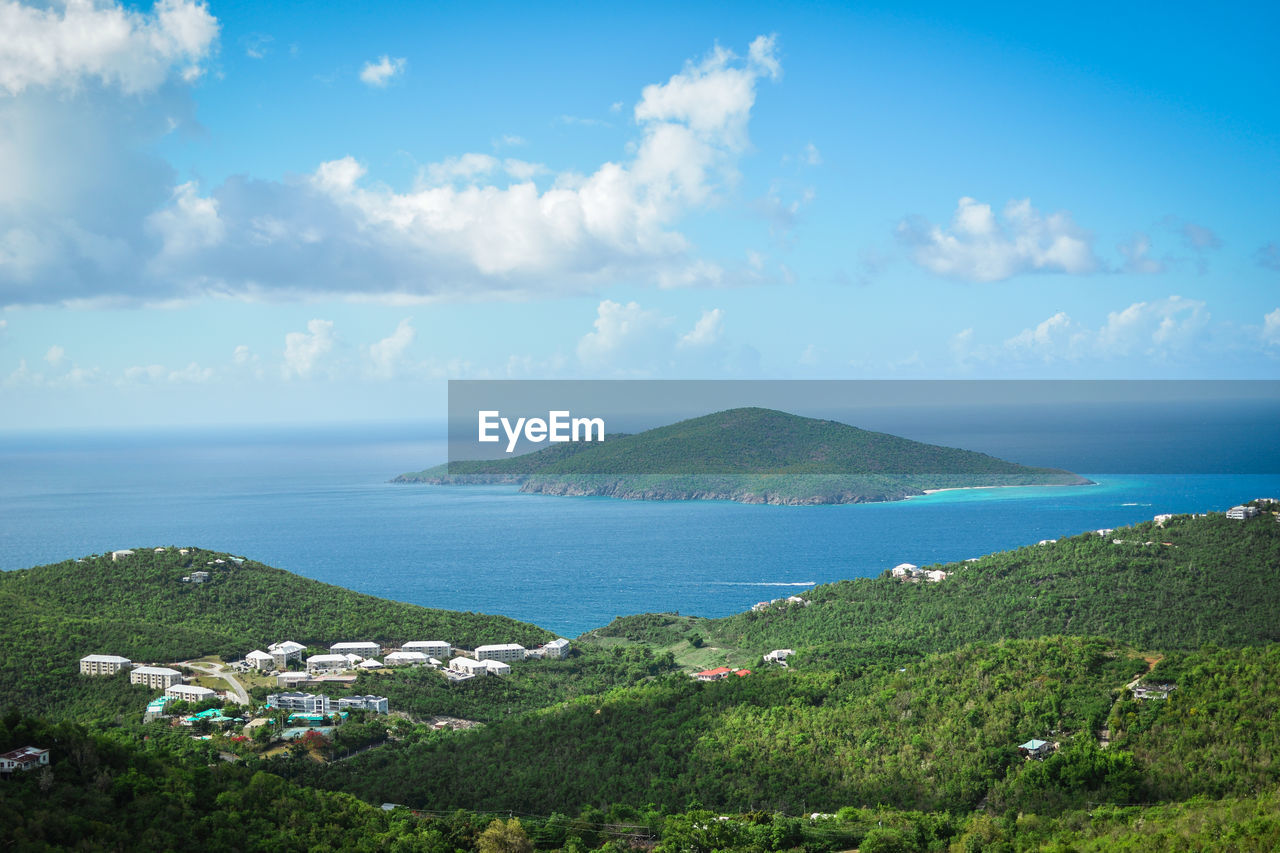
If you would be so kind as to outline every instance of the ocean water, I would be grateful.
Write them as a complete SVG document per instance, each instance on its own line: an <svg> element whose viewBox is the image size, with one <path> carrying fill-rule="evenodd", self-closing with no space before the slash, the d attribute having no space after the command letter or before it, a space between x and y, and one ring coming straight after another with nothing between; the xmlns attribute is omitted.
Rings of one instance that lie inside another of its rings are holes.
<svg viewBox="0 0 1280 853"><path fill-rule="evenodd" d="M717 502L642 502L524 495L509 486L441 487L389 484L388 478L444 458L443 443L421 428L404 426L306 432L105 434L0 437L0 569L10 570L117 548L194 545L241 554L302 575L371 594L428 606L509 615L572 637L624 614L662 610L717 617L746 609L758 601L796 593L813 584L872 575L903 561L921 564L969 558L1050 538L1148 519L1157 513L1220 510L1253 497L1280 495L1280 474L1086 474L1097 486L951 491L895 503L810 507L770 507Z"/></svg>

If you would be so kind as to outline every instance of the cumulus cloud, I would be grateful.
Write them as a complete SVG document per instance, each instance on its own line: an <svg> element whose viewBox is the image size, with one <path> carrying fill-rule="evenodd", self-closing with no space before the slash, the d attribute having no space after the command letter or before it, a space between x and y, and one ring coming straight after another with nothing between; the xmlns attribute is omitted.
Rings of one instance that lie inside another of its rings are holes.
<svg viewBox="0 0 1280 853"><path fill-rule="evenodd" d="M416 337L416 330L412 327L410 318L404 318L397 326L391 335L371 345L368 352L374 375L383 378L390 378L394 376L401 365L405 353Z"/></svg>
<svg viewBox="0 0 1280 853"><path fill-rule="evenodd" d="M201 63L211 54L220 28L205 4L186 0L159 0L149 13L131 10L110 0L70 0L45 8L8 0L0 0L0 88L14 96L33 86L74 91L88 81L96 81L132 95L157 89L176 67L184 80L193 80L202 73Z"/></svg>
<svg viewBox="0 0 1280 853"><path fill-rule="evenodd" d="M1004 208L1001 222L990 206L965 196L959 202L949 229L915 218L903 220L897 227L897 237L911 249L913 259L920 266L939 275L981 282L997 281L1028 272L1090 273L1101 265L1093 252L1091 235L1075 225L1069 213L1059 212L1045 216L1032 207L1029 199L1010 201Z"/></svg>
<svg viewBox="0 0 1280 853"><path fill-rule="evenodd" d="M721 337L723 322L723 313L720 308L704 311L694 328L680 338L678 346L683 348L700 347L706 347L718 341Z"/></svg>
<svg viewBox="0 0 1280 853"><path fill-rule="evenodd" d="M1180 231L1184 244L1189 248L1201 251L1209 249L1218 249L1223 244L1217 234L1207 227L1189 222L1181 224Z"/></svg>
<svg viewBox="0 0 1280 853"><path fill-rule="evenodd" d="M169 118L189 116L191 104L168 89L149 99L33 103L26 95L9 105L16 112L0 121L22 129L14 140L0 134L0 305L106 301L162 301L214 294L250 298L337 296L405 303L445 298L581 293L622 279L670 286L718 284L725 276L716 264L698 259L676 225L688 213L716 202L736 180L735 161L748 146L747 125L759 81L775 77L780 69L772 38L754 41L745 59L721 47L660 83L645 87L633 111L639 135L624 159L602 163L589 172L548 173L540 164L468 152L424 167L413 186L402 191L367 179L365 165L352 156L323 162L313 172L275 181L238 176L210 189L174 180L173 170L139 142L167 133Z"/></svg>
<svg viewBox="0 0 1280 853"><path fill-rule="evenodd" d="M370 61L365 64L359 75L361 81L370 86L381 88L387 86L392 79L404 73L407 63L405 58L391 58L385 54L376 62Z"/></svg>
<svg viewBox="0 0 1280 853"><path fill-rule="evenodd" d="M586 365L592 366L611 364L621 356L638 347L648 347L655 333L664 332L670 326L671 320L663 317L656 311L644 309L635 301L624 304L605 299L598 306L593 331L586 334L579 342L577 349L578 358Z"/></svg>
<svg viewBox="0 0 1280 853"><path fill-rule="evenodd" d="M957 363L984 362L1006 364L1013 362L1063 362L1144 360L1157 363L1173 360L1209 345L1212 338L1211 316L1204 302L1174 295L1160 300L1135 302L1123 309L1109 313L1105 322L1095 328L1078 322L1065 312L1059 311L1034 326L1024 329L997 345L984 345L977 342L972 329L966 329L952 338L951 349Z"/></svg>
<svg viewBox="0 0 1280 853"><path fill-rule="evenodd" d="M59 365L65 360L66 354L64 348L58 345L54 345L49 348L44 358L46 362L55 367Z"/></svg>
<svg viewBox="0 0 1280 853"><path fill-rule="evenodd" d="M308 332L291 332L286 335L283 359L282 372L285 379L299 378L306 379L314 375L321 361L334 347L333 322L320 319L312 319L308 324Z"/></svg>

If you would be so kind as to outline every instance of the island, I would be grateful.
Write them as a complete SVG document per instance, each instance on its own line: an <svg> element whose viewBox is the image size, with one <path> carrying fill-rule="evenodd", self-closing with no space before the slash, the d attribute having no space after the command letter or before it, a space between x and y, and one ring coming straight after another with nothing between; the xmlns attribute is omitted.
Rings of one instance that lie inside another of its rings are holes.
<svg viewBox="0 0 1280 853"><path fill-rule="evenodd" d="M728 500L745 503L785 505L841 504L892 501L946 489L1016 486L1089 485L1091 481L1069 471L1020 465L978 452L923 443L830 420L811 418L769 409L750 407L723 411L632 434L616 434L601 442L565 443L507 459L459 461L395 477L392 482L441 485L518 484L524 493L569 496L603 496L634 500Z"/></svg>

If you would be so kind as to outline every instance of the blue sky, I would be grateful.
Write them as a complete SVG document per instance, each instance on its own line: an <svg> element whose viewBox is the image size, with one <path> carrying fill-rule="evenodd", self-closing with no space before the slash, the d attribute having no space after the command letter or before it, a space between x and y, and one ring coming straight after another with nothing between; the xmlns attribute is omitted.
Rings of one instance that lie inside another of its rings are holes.
<svg viewBox="0 0 1280 853"><path fill-rule="evenodd" d="M1280 375L1280 66L1274 47L1280 15L1269 4L1238 4L1207 17L1202 6L1086 4L1035 12L1024 5L720 4L491 4L51 3L0 3L0 429L403 419L441 415L446 378L1275 378Z"/></svg>

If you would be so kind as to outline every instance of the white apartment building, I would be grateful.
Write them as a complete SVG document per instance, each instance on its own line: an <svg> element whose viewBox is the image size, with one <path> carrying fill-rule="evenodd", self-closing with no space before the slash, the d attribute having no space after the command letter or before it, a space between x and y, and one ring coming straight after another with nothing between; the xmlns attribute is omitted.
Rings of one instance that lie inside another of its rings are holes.
<svg viewBox="0 0 1280 853"><path fill-rule="evenodd" d="M483 660L478 660L469 658L458 657L451 660L448 667L453 671L468 675L485 675L489 674L488 662Z"/></svg>
<svg viewBox="0 0 1280 853"><path fill-rule="evenodd" d="M340 672L350 668L350 663L344 655L340 654L310 656L306 660L307 671L313 673L334 672Z"/></svg>
<svg viewBox="0 0 1280 853"><path fill-rule="evenodd" d="M178 683L164 690L166 696L189 702L206 700L216 698L218 694L212 689L196 685L189 685Z"/></svg>
<svg viewBox="0 0 1280 853"><path fill-rule="evenodd" d="M246 663L251 667L260 670L268 670L275 667L275 658L270 654L261 650L253 650L245 656Z"/></svg>
<svg viewBox="0 0 1280 853"><path fill-rule="evenodd" d="M526 657L526 649L521 645L512 643L480 646L475 649L475 659L480 660L488 659L502 662L521 661Z"/></svg>
<svg viewBox="0 0 1280 853"><path fill-rule="evenodd" d="M80 673L87 675L112 675L130 666L132 661L124 657L111 655L90 654L80 659Z"/></svg>
<svg viewBox="0 0 1280 853"><path fill-rule="evenodd" d="M130 684L142 684L154 689L166 690L176 684L181 683L182 675L179 671L165 667L140 666L132 670L130 674Z"/></svg>
<svg viewBox="0 0 1280 853"><path fill-rule="evenodd" d="M336 704L329 696L322 694L311 694L299 692L287 692L268 695L267 702L271 707L295 712L311 714L330 714L336 710Z"/></svg>
<svg viewBox="0 0 1280 853"><path fill-rule="evenodd" d="M405 666L424 666L428 664L428 656L422 652L418 651L401 651L388 654L383 659L383 664L388 667Z"/></svg>
<svg viewBox="0 0 1280 853"><path fill-rule="evenodd" d="M330 650L331 654L337 654L341 655L352 654L358 655L362 658L367 657L374 657L381 653L381 648L379 644L372 642L343 642L330 645Z"/></svg>
<svg viewBox="0 0 1280 853"><path fill-rule="evenodd" d="M430 640L428 641L411 641L404 643L401 647L400 651L414 651L421 652L429 656L444 657L448 657L452 651L452 647L450 642Z"/></svg>
<svg viewBox="0 0 1280 853"><path fill-rule="evenodd" d="M1233 507L1227 511L1226 516L1229 519L1242 520L1252 518L1258 515L1259 511L1256 507L1243 505Z"/></svg>
<svg viewBox="0 0 1280 853"><path fill-rule="evenodd" d="M497 676L505 676L510 674L511 668L509 664L503 662L486 659L479 662L484 664L489 674Z"/></svg>
<svg viewBox="0 0 1280 853"><path fill-rule="evenodd" d="M542 649L544 656L548 658L561 659L568 657L570 649L570 641L563 638L559 638L544 645Z"/></svg>
<svg viewBox="0 0 1280 853"><path fill-rule="evenodd" d="M364 696L357 695L353 696L341 697L338 701L338 710L365 710L386 715L389 711L388 698L370 695Z"/></svg>

